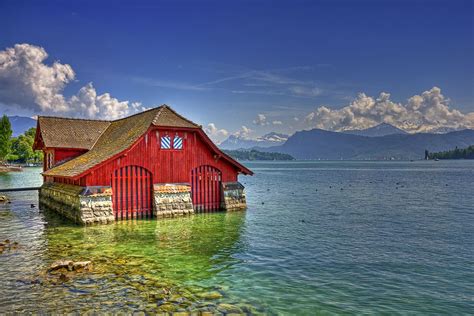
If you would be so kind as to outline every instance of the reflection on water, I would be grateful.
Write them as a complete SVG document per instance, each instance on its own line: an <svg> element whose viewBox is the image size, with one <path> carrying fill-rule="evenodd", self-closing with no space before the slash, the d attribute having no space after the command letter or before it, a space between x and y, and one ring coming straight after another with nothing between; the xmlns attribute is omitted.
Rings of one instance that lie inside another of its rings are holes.
<svg viewBox="0 0 474 316"><path fill-rule="evenodd" d="M246 187L248 207L247 212L203 214L177 219L142 221L126 221L104 226L82 227L74 225L45 210L37 210L38 198L36 192L18 192L10 195L12 204L0 204L0 242L6 239L20 244L16 249L5 249L0 256L0 315L10 311L25 312L40 311L44 312L127 311L197 311L312 315L319 312L338 313L469 314L473 311L474 265L473 237L474 233L474 196L472 189L474 174L474 161L453 161L423 162L258 162L248 164L256 176L240 178ZM29 169L24 172L0 176L0 187L36 186L40 184L39 169ZM92 272L45 273L50 263L62 258L78 261L92 260L94 267Z"/></svg>
<svg viewBox="0 0 474 316"><path fill-rule="evenodd" d="M44 209L40 215L43 222L28 232L21 223L21 218L12 221L13 212L6 206L0 212L3 216L10 217L10 227L0 226L1 236L9 236L20 244L20 248L14 252L4 254L0 265L2 281L0 310L36 311L40 305L42 311L87 311L105 308L111 311L140 309L148 312L186 310L217 310L234 309L244 311L257 311L254 307L243 304L227 305L221 303L233 301L222 288L209 282L215 275L229 269L240 261L233 256L246 245L239 239L245 219L245 213L241 212L194 216L168 220L126 221L104 226L80 227L64 221L51 212ZM45 273L51 263L62 258L78 261L92 260L94 267L92 272L66 273L69 280L63 282L55 275ZM25 229L21 235L15 232Z"/></svg>

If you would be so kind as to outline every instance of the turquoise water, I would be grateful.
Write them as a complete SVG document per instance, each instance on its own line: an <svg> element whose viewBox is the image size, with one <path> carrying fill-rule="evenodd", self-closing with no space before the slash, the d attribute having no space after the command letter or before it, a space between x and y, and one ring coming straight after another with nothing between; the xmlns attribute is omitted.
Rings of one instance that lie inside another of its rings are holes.
<svg viewBox="0 0 474 316"><path fill-rule="evenodd" d="M474 309L474 188L474 161L449 161L419 162L246 162L256 175L240 179L247 189L248 208L247 212L203 214L177 219L127 222L83 228L73 225L44 210L38 210L36 192L10 193L12 204L0 204L0 240L18 241L18 247L0 253L0 313L15 311L70 312L103 311L208 311L216 313L277 314L352 313L381 313L470 314ZM93 271L67 274L68 280L59 280L57 275L45 273L52 261L63 258L94 261ZM41 183L37 168L0 176L0 187L33 186Z"/></svg>

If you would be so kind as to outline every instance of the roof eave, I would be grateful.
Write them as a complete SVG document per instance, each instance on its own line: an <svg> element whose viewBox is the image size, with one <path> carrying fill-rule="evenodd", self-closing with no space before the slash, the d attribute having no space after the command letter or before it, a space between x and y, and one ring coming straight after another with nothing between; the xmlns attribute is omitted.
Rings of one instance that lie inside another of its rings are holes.
<svg viewBox="0 0 474 316"><path fill-rule="evenodd" d="M215 145L205 132L201 129L203 128L198 128L199 133L203 138L214 151L225 159L230 163L236 167L239 173L241 173L245 175L253 175L254 173L249 169L228 155L220 149Z"/></svg>

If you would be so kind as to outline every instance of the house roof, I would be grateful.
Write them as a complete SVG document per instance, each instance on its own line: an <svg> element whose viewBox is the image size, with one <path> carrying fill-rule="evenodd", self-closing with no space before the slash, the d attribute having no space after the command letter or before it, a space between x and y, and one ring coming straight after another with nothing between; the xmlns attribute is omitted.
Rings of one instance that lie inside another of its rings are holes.
<svg viewBox="0 0 474 316"><path fill-rule="evenodd" d="M91 149L97 140L112 122L107 121L91 120L55 117L39 116L38 119L38 124L42 139L45 147L54 148L66 148Z"/></svg>
<svg viewBox="0 0 474 316"><path fill-rule="evenodd" d="M201 126L183 117L166 105L159 107L149 110L121 119L113 121L105 121L108 125L90 146L89 151L77 157L51 169L42 174L46 176L69 177L77 177L85 173L90 169L130 148L148 129L151 126L191 128L201 131L204 136L208 140L207 136L202 131ZM246 174L252 174L252 172L233 159L223 153L210 141L211 147L225 158L235 165ZM76 126L75 133L90 133L92 130L82 129ZM71 141L67 145L71 145L79 146ZM41 132L43 136L43 126L40 124ZM98 128L103 128L103 125L97 124ZM72 148L84 148L82 147L66 146ZM48 130L47 135L54 134ZM87 142L80 140L81 143L88 144ZM83 120L89 122L95 122L90 120Z"/></svg>

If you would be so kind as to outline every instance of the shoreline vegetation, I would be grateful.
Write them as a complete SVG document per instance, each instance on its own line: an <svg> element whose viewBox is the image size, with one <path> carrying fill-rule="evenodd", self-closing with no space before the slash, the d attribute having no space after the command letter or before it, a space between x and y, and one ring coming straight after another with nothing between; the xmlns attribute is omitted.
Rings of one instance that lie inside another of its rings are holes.
<svg viewBox="0 0 474 316"><path fill-rule="evenodd" d="M446 160L471 159L474 159L474 145L472 145L466 148L461 148L461 149L457 147L456 148L452 150L432 153L427 152L427 158L432 160L436 159L441 160L441 159Z"/></svg>
<svg viewBox="0 0 474 316"><path fill-rule="evenodd" d="M286 154L271 152L263 152L254 149L250 150L224 150L225 153L238 160L255 161L277 161L275 160L282 161L292 161L296 159L293 156Z"/></svg>
<svg viewBox="0 0 474 316"><path fill-rule="evenodd" d="M33 151L33 145L36 133L36 128L30 128L21 135L17 137L12 137L13 134L11 124L8 117L4 114L0 119L0 172L15 171L21 171L21 166L25 166L40 165L43 160L43 153L40 151Z"/></svg>

